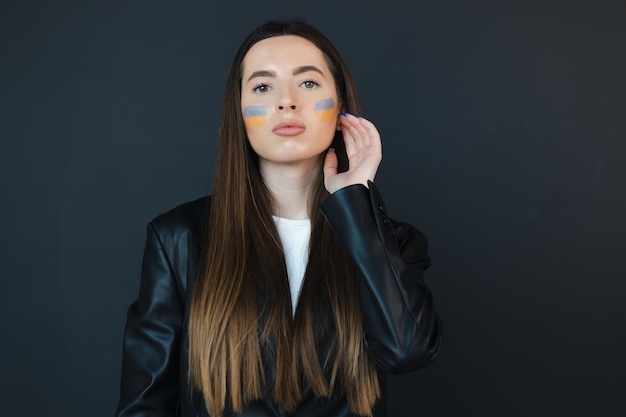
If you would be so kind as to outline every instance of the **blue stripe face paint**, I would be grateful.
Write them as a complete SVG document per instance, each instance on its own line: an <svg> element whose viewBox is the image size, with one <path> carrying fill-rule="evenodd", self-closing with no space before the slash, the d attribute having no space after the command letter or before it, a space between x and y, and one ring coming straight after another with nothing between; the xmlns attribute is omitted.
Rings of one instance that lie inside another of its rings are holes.
<svg viewBox="0 0 626 417"><path fill-rule="evenodd" d="M331 120L336 115L335 106L333 98L328 98L321 100L317 101L314 106L314 110L316 115L320 121L327 121Z"/></svg>
<svg viewBox="0 0 626 417"><path fill-rule="evenodd" d="M255 105L253 106L247 106L243 108L243 112L244 122L247 127L256 128L261 127L266 124L266 120L267 112L264 106L260 105Z"/></svg>

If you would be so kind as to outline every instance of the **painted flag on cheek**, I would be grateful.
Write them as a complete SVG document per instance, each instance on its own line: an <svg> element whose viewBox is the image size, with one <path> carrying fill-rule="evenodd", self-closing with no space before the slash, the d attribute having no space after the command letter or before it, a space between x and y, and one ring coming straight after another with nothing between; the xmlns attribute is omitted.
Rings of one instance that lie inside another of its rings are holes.
<svg viewBox="0 0 626 417"><path fill-rule="evenodd" d="M336 114L333 98L327 98L316 102L314 107L314 111L316 115L320 121L331 121Z"/></svg>
<svg viewBox="0 0 626 417"><path fill-rule="evenodd" d="M244 121L247 127L255 128L262 127L266 123L266 119L267 113L264 107L260 105L256 105L254 106L248 106L243 108L243 113Z"/></svg>

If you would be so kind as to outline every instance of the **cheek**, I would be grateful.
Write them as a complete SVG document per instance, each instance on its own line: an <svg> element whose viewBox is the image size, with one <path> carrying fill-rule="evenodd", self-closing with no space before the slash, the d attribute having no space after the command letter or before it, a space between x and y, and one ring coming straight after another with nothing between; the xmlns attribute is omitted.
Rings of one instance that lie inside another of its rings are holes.
<svg viewBox="0 0 626 417"><path fill-rule="evenodd" d="M335 106L335 102L333 98L328 98L317 101L314 106L314 110L315 114L320 121L325 122L332 121L335 117L337 115L337 111Z"/></svg>
<svg viewBox="0 0 626 417"><path fill-rule="evenodd" d="M247 128L258 128L264 126L266 122L267 116L267 112L264 106L260 105L255 105L253 106L247 106L242 108L243 112L244 122Z"/></svg>

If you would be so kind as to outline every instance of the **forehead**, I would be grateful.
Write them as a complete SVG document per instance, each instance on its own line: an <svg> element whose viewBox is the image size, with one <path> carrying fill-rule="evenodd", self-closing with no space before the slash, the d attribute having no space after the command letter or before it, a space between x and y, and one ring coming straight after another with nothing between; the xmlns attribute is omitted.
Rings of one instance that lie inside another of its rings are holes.
<svg viewBox="0 0 626 417"><path fill-rule="evenodd" d="M322 70L328 71L328 66L324 55L321 50L310 41L302 37L290 35L277 36L261 40L252 46L245 56L242 64L243 74L262 69L267 69L271 67L295 67L305 65L313 65L320 66Z"/></svg>

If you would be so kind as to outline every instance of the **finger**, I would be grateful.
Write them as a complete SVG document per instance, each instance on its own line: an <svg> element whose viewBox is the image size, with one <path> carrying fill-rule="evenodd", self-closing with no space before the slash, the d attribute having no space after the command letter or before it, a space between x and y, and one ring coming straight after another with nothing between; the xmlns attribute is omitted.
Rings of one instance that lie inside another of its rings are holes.
<svg viewBox="0 0 626 417"><path fill-rule="evenodd" d="M357 149L354 137L350 129L350 125L347 121L346 115L340 116L342 134L346 148L346 152L349 157L356 153Z"/></svg>
<svg viewBox="0 0 626 417"><path fill-rule="evenodd" d="M360 123L363 128L367 133L369 140L369 145L379 147L381 146L381 141L380 134L378 130L374 124L368 120L364 118L359 118Z"/></svg>
<svg viewBox="0 0 626 417"><path fill-rule="evenodd" d="M356 121L358 124L357 129L359 133L358 134L363 136L363 141L365 146L369 146L373 143L371 142L376 140L378 136L378 132L372 123L368 121L363 117L359 117Z"/></svg>
<svg viewBox="0 0 626 417"><path fill-rule="evenodd" d="M327 181L334 176L337 175L338 164L338 160L335 151L331 147L326 154L323 167L324 178L324 182L328 191Z"/></svg>
<svg viewBox="0 0 626 417"><path fill-rule="evenodd" d="M361 121L366 120L360 117L359 117L352 116L346 119L350 125L352 129L351 131L353 135L357 138L357 147L361 148L369 145L371 140L369 136L369 132L365 127Z"/></svg>
<svg viewBox="0 0 626 417"><path fill-rule="evenodd" d="M355 150L359 150L363 148L364 144L364 139L365 131L360 131L358 128L358 120L354 115L347 114L343 119L342 128L349 133L349 136L354 140L352 140Z"/></svg>

